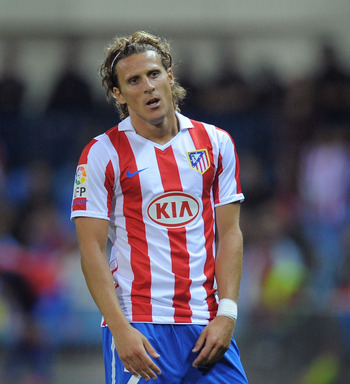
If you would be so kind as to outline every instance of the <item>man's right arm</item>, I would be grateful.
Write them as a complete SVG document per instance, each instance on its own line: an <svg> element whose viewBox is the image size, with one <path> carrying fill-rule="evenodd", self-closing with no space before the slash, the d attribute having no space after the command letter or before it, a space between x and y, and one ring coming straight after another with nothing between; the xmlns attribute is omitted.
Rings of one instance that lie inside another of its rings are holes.
<svg viewBox="0 0 350 384"><path fill-rule="evenodd" d="M125 367L134 375L140 374L144 379L156 378L156 374L161 374L160 370L147 354L147 352L154 358L159 357L147 339L139 332L129 324L122 311L115 290L114 281L110 271L106 256L106 248L108 237L109 222L107 220L83 217L76 217L75 222L80 250L82 270L84 274L87 285L94 300L101 312L114 338L117 352Z"/></svg>

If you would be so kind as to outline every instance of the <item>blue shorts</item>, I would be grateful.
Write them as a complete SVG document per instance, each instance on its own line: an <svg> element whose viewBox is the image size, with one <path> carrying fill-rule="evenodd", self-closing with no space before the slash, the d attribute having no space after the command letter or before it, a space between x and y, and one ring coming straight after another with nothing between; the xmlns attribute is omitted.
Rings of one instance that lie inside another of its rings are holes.
<svg viewBox="0 0 350 384"><path fill-rule="evenodd" d="M205 384L247 384L248 382L240 359L239 350L233 337L230 347L221 360L211 366L200 368L193 368L192 364L198 354L191 352L200 334L205 326L192 324L186 325L177 325L142 323L133 323L132 325L147 337L154 349L160 354L159 358L154 360L163 373L154 382L158 384L192 384L196 383ZM106 384L141 384L147 382L142 378L138 378L125 371L123 364L119 358L114 346L114 341L111 333L108 327L103 327L103 349L105 369Z"/></svg>

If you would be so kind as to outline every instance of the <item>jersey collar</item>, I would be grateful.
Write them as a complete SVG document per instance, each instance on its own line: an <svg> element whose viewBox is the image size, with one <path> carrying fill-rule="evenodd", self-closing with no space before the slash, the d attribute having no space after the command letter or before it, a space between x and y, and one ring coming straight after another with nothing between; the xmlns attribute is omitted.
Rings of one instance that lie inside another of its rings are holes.
<svg viewBox="0 0 350 384"><path fill-rule="evenodd" d="M179 125L180 131L194 127L190 119L187 117L176 111L175 112L176 116L179 122ZM122 120L118 125L118 130L121 131L135 131L131 123L131 121L130 116Z"/></svg>

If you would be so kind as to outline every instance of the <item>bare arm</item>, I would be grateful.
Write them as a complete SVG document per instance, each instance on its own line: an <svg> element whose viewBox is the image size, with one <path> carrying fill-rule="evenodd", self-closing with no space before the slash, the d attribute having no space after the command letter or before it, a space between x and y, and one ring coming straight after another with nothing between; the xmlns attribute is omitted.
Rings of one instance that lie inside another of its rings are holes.
<svg viewBox="0 0 350 384"><path fill-rule="evenodd" d="M161 374L160 370L147 354L147 352L154 358L160 357L159 356L144 336L129 324L122 311L115 291L114 282L106 257L106 247L107 243L109 222L106 220L82 217L77 217L75 221L81 255L81 264L87 285L93 298L104 317L113 335L117 352L125 367L134 375L140 374L145 379L156 378L156 373Z"/></svg>
<svg viewBox="0 0 350 384"><path fill-rule="evenodd" d="M237 302L238 300L242 269L243 245L243 239L239 224L240 204L236 203L227 205L216 208L217 238L217 254L215 268L215 273L217 282L219 298L228 298Z"/></svg>
<svg viewBox="0 0 350 384"><path fill-rule="evenodd" d="M239 224L240 203L234 203L222 206L216 208L217 248L217 253L215 267L215 274L217 282L219 298L228 298L237 302L241 277L242 267L243 239ZM211 364L221 359L229 347L233 333L235 322L226 316L220 316L213 319L203 331L194 347L193 352L200 352L193 364L196 366L202 366L207 364Z"/></svg>

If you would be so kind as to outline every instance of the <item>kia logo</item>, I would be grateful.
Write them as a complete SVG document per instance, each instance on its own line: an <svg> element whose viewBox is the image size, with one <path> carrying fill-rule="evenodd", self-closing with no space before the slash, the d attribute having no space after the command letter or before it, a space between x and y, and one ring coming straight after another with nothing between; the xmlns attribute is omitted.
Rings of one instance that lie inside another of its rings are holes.
<svg viewBox="0 0 350 384"><path fill-rule="evenodd" d="M161 195L154 199L149 205L147 211L148 215L152 221L162 226L174 228L184 226L195 220L199 213L199 204L196 198L186 193L180 192L169 192Z"/></svg>

